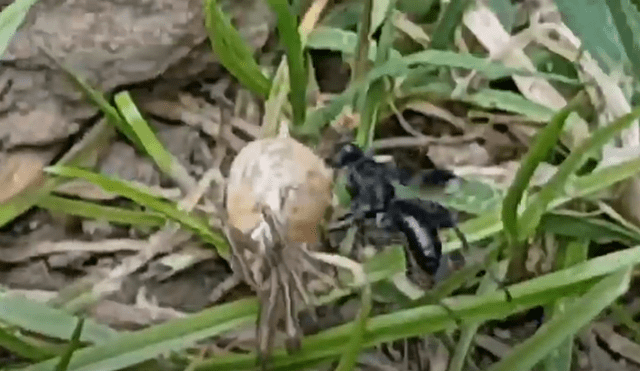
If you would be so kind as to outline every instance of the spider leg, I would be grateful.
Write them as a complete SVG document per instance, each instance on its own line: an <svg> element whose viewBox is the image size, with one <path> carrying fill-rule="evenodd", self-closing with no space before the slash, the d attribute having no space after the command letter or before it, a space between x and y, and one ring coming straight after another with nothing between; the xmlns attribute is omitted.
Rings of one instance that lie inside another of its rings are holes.
<svg viewBox="0 0 640 371"><path fill-rule="evenodd" d="M287 336L286 344L286 349L289 354L291 354L299 350L301 346L301 330L298 323L295 302L294 292L292 288L295 284L292 277L293 276L292 272L288 272L285 267L280 273L280 277L285 308L285 316L284 320L285 324L285 332Z"/></svg>
<svg viewBox="0 0 640 371"><path fill-rule="evenodd" d="M310 252L306 251L303 251L303 262L305 265L304 270L313 275L329 286L335 289L340 289L339 284L335 279L328 274L323 272L314 264L316 259L312 256Z"/></svg>
<svg viewBox="0 0 640 371"><path fill-rule="evenodd" d="M243 279L243 274L235 270L230 276L226 278L219 284L214 288L209 296L209 300L211 303L215 303L228 293L234 288L241 283Z"/></svg>
<svg viewBox="0 0 640 371"><path fill-rule="evenodd" d="M291 272L292 284L293 287L303 301L305 310L308 310L308 312L313 321L318 322L317 316L315 312L312 308L312 303L311 299L307 293L302 282L300 275L294 272Z"/></svg>
<svg viewBox="0 0 640 371"><path fill-rule="evenodd" d="M349 270L352 274L354 281L354 286L362 286L366 284L366 275L363 268L361 264L354 261L348 258L338 255L334 254L330 254L319 252L308 252L309 255L314 259L336 267L343 268Z"/></svg>
<svg viewBox="0 0 640 371"><path fill-rule="evenodd" d="M277 272L272 272L269 282L269 287L261 289L260 295L264 300L260 300L261 306L258 316L257 338L258 342L258 351L257 364L261 366L264 371L266 369L266 365L273 346L277 319L275 316L279 302L280 291L278 287Z"/></svg>
<svg viewBox="0 0 640 371"><path fill-rule="evenodd" d="M306 291L303 283L300 276L294 272L291 272L291 282L293 287L300 296L307 307L311 306L311 300Z"/></svg>

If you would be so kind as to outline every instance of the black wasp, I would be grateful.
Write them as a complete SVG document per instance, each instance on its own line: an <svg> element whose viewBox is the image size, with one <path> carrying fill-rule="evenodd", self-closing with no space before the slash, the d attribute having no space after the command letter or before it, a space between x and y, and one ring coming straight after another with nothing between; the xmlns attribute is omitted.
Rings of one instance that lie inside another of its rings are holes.
<svg viewBox="0 0 640 371"><path fill-rule="evenodd" d="M466 239L457 227L452 213L445 207L435 202L421 199L408 199L396 198L393 180L405 186L415 183L435 185L443 185L456 176L452 172L440 169L433 170L423 173L416 177L408 172L390 167L376 161L372 157L368 156L356 145L349 143L342 147L335 158L334 165L339 168L346 168L346 187L351 197L351 211L354 222L360 226L364 219L375 218L379 226L398 231L406 236L408 244L407 248L417 265L426 273L433 276L439 268L442 252L442 244L438 230L444 228L452 228L461 241L465 250L468 245ZM456 259L463 259L460 254Z"/></svg>
<svg viewBox="0 0 640 371"><path fill-rule="evenodd" d="M407 243L405 252L412 257L418 268L435 280L442 256L442 244L438 230L445 228L452 228L461 242L463 250L468 250L469 246L464 234L459 230L454 216L450 210L438 203L417 198L405 199L396 197L393 181L406 186L443 186L457 177L451 172L440 168L415 174L380 163L364 153L357 145L349 143L341 148L334 160L334 166L346 170L346 188L351 197L351 212L353 220L361 233L363 220L374 218L380 227L401 232L406 237ZM457 250L447 258L457 268L465 264L464 256ZM404 351L419 354L418 348L419 338L410 338L408 343L410 347ZM450 313L460 326L461 322L448 306L440 302L440 306ZM416 357L418 369L422 369L421 357ZM503 287L508 301L512 298L507 289Z"/></svg>

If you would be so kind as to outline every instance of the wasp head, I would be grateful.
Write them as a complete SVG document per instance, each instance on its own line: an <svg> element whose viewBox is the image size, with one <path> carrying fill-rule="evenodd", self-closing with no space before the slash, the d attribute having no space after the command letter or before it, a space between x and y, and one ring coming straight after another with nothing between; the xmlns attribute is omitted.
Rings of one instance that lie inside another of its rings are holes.
<svg viewBox="0 0 640 371"><path fill-rule="evenodd" d="M356 145L352 143L348 143L342 147L337 154L334 159L334 167L341 168L357 162L365 156L363 151Z"/></svg>

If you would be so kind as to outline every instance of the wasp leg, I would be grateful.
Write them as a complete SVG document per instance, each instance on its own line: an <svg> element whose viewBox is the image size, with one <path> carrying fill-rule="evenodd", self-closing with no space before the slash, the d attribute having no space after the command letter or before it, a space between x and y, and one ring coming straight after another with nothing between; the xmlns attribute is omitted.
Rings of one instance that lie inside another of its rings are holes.
<svg viewBox="0 0 640 371"><path fill-rule="evenodd" d="M487 268L486 271L490 278L498 285L498 289L502 290L505 293L506 301L510 303L513 299L511 294L503 281L499 279L491 269ZM461 242L463 250L469 251L470 249L467 239L457 226L452 227L452 228Z"/></svg>
<svg viewBox="0 0 640 371"><path fill-rule="evenodd" d="M506 301L510 303L513 299L513 298L504 281L495 276L495 274L491 269L487 267L486 271L490 278L498 285L498 289L504 292L505 293Z"/></svg>
<svg viewBox="0 0 640 371"><path fill-rule="evenodd" d="M437 305L443 308L455 322L457 327L462 327L463 323L461 318L447 305L440 300L439 299Z"/></svg>
<svg viewBox="0 0 640 371"><path fill-rule="evenodd" d="M487 268L486 271L490 278L497 284L499 289L505 293L506 301L510 303L513 299L511 294L503 281L497 278L494 273L491 269ZM452 228L457 236L460 240L462 245L463 250L469 251L470 249L468 242L464 234L460 230L457 226L453 226Z"/></svg>
<svg viewBox="0 0 640 371"><path fill-rule="evenodd" d="M422 359L420 355L420 346L421 338L417 337L408 338L406 343L407 349L406 354L408 360L411 353L414 356L416 364L416 370L420 371L424 370Z"/></svg>

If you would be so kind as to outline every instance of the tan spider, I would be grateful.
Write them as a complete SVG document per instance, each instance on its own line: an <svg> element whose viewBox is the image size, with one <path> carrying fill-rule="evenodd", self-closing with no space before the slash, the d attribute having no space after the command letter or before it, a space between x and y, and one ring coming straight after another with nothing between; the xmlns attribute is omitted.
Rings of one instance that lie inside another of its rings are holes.
<svg viewBox="0 0 640 371"><path fill-rule="evenodd" d="M234 275L228 283L221 284L212 295L212 299L216 299L241 279L248 283L257 293L261 306L257 327L257 347L259 360L264 367L266 358L270 355L274 342L275 331L279 323L283 323L287 338L286 347L289 353L299 349L302 335L297 319L301 304L310 306L313 295L309 295L309 283L313 280L336 286L335 277L322 271L319 262L352 270L358 281L364 281L361 266L344 258L319 252L320 228L331 205L333 178L333 171L307 147L289 137L279 137L253 141L243 148L233 161L227 183L225 231L231 244L233 254L232 265Z"/></svg>

